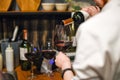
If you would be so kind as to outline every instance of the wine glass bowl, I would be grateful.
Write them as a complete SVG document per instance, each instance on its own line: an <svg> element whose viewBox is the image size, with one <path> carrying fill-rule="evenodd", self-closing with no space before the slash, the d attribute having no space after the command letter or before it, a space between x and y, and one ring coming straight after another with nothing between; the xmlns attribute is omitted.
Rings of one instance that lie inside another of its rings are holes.
<svg viewBox="0 0 120 80"><path fill-rule="evenodd" d="M50 39L46 41L45 45L44 45L42 50L42 54L44 58L43 62L46 64L44 64L45 72L49 77L52 76L52 71L53 73L52 69L52 66L54 62L54 57L55 59L56 52L53 47L52 42L52 40ZM52 61L53 61L53 62L52 63Z"/></svg>
<svg viewBox="0 0 120 80"><path fill-rule="evenodd" d="M25 53L25 56L28 60L33 62L35 60L36 56L36 54L34 53Z"/></svg>
<svg viewBox="0 0 120 80"><path fill-rule="evenodd" d="M47 59L51 59L55 57L56 52L53 50L42 50L43 56Z"/></svg>
<svg viewBox="0 0 120 80"><path fill-rule="evenodd" d="M55 47L58 51L62 51L66 53L73 52L74 52L76 48L75 48L74 44L76 43L74 43L75 37L73 36L74 32L74 29L71 23L68 25L61 25L63 24L56 25L54 37L54 43Z"/></svg>
<svg viewBox="0 0 120 80"><path fill-rule="evenodd" d="M31 65L31 74L32 75L28 76L28 79L32 80L33 79L37 76L34 75L33 69L34 61L36 57L36 54L31 52L27 52L29 53L25 53L25 57L29 60L27 61L30 61Z"/></svg>
<svg viewBox="0 0 120 80"><path fill-rule="evenodd" d="M41 66L43 61L43 57L42 52L36 52L36 56L34 60L34 64L36 67L36 69L34 71L35 74L41 74Z"/></svg>
<svg viewBox="0 0 120 80"><path fill-rule="evenodd" d="M58 40L55 45L56 46L58 51L66 51L71 45L72 47L72 41L68 41L60 40L62 41Z"/></svg>
<svg viewBox="0 0 120 80"><path fill-rule="evenodd" d="M31 80L35 78L36 78L36 74L40 74L41 72L41 67L43 59L42 57L42 53L38 52L33 53L35 52L28 52L30 53L25 53L25 56L28 60L29 61L31 62L31 74L28 78ZM33 67L35 64L36 68Z"/></svg>
<svg viewBox="0 0 120 80"><path fill-rule="evenodd" d="M68 34L69 36L70 31L69 33L70 30L68 26L67 27L63 25L56 25L55 31L55 35L54 39L55 43L55 47L56 47L58 51L64 51L70 47L68 46L72 46L72 42L73 41L69 40Z"/></svg>

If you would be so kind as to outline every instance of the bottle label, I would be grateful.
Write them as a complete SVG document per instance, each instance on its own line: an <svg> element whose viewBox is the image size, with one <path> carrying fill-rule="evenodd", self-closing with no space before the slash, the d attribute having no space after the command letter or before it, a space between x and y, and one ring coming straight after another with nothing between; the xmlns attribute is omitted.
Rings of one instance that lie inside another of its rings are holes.
<svg viewBox="0 0 120 80"><path fill-rule="evenodd" d="M25 58L25 53L29 52L28 51L27 48L20 48L20 60L27 60L26 56Z"/></svg>

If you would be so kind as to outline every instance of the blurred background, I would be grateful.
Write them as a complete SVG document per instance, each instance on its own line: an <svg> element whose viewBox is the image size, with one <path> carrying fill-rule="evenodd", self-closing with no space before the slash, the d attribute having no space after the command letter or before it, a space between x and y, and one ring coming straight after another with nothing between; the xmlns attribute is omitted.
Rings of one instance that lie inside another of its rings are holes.
<svg viewBox="0 0 120 80"><path fill-rule="evenodd" d="M53 38L55 26L60 23L62 19L66 19L70 17L71 17L71 12L63 12L65 13L60 12L46 13L48 12L39 13L35 12L31 13L30 12L26 13L22 12L24 13L19 13L20 9L18 6L18 3L17 5L16 0L12 0L12 2L8 10L9 11L15 11L17 12L18 10L18 13L11 12L9 13L10 12L3 14L5 13L0 12L0 40L5 39L11 38L12 37L15 26L18 26L19 28L17 36L17 40L20 40L21 38L21 33L24 28L27 28L29 32L28 37L29 37L29 41L34 43L35 45L38 40L41 44L42 43L48 39L49 38ZM73 4L78 5L81 7L83 7L91 5L95 5L96 4L92 1L94 0L73 0L76 2ZM64 3L66 1L64 0L42 0L41 3L60 3ZM42 10L41 4L40 5L38 10Z"/></svg>

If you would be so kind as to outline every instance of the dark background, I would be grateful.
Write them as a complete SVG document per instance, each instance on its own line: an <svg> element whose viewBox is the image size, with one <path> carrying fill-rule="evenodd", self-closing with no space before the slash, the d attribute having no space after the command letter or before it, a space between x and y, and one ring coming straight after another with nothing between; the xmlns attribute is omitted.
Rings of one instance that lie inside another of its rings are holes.
<svg viewBox="0 0 120 80"><path fill-rule="evenodd" d="M49 38L53 39L54 37L54 32L55 32L54 30L57 24L61 24L60 23L62 19L66 19L70 17L71 17L71 12L49 12L51 13L43 12L30 12L26 13L24 12L20 12L20 10L15 0L13 0L13 2L11 4L10 8L9 8L8 12L0 12L0 40L7 39L11 38L15 27L16 25L19 26L18 38L21 39L21 36L20 35L23 29L26 28L28 29L29 33L29 38L28 38L30 42L33 42L34 44L39 41L40 43L44 42ZM63 0L42 0L41 3L46 2L50 3L51 2L57 3L59 2L63 3L65 1ZM90 3L90 4L94 5L94 2L91 0L75 0L77 1L81 1ZM17 12L9 12L9 11L19 11ZM39 9L40 11L41 9L41 5Z"/></svg>

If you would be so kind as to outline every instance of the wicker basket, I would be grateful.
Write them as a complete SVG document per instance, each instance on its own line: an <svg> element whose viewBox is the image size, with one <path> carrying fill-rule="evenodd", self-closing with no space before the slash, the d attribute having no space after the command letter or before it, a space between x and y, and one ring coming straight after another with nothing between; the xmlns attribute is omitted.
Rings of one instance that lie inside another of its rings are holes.
<svg viewBox="0 0 120 80"><path fill-rule="evenodd" d="M41 1L42 0L16 0L19 7L21 11L37 11L40 5Z"/></svg>
<svg viewBox="0 0 120 80"><path fill-rule="evenodd" d="M6 0L8 1L4 0L0 0L0 11L8 11L9 8L12 1L13 0Z"/></svg>

